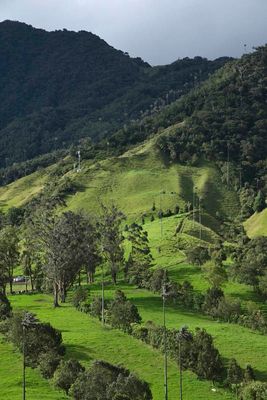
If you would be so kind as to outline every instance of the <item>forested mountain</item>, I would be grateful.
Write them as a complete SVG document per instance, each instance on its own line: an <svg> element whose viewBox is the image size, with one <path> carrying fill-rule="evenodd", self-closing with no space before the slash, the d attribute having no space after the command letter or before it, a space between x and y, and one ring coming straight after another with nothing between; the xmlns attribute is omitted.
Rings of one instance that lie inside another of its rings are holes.
<svg viewBox="0 0 267 400"><path fill-rule="evenodd" d="M19 22L5 21L0 24L0 166L12 165L15 161L23 161L65 146L65 147L81 138L90 137L97 139L111 134L130 121L144 115L150 114L175 100L224 64L229 59L223 58L213 61L209 61L200 57L179 60L170 65L161 67L152 67L139 58L130 58L128 54L114 49L103 40L91 33L81 31L77 33L65 30L52 32L47 32Z"/></svg>

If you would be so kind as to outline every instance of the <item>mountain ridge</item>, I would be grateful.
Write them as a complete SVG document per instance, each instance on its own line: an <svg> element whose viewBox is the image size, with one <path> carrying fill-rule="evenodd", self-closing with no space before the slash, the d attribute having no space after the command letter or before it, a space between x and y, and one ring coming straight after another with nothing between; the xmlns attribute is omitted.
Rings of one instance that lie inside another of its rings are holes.
<svg viewBox="0 0 267 400"><path fill-rule="evenodd" d="M200 58L179 60L166 67L153 67L139 58L132 58L126 53L115 49L96 35L83 31L76 32L64 30L48 32L19 22L3 21L0 26L0 167L27 160L63 147L67 147L81 138L89 137L95 140L108 136L138 117L148 109L150 113L155 107L161 107L186 93L197 83L207 78L209 74L224 64L228 60L223 58L213 61Z"/></svg>

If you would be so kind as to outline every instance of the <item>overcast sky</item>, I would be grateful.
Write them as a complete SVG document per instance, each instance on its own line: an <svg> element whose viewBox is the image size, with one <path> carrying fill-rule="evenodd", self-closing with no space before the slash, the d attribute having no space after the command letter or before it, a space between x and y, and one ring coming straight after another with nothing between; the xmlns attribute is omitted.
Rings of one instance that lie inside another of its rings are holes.
<svg viewBox="0 0 267 400"><path fill-rule="evenodd" d="M128 52L132 56L139 56L153 65L158 64L165 64L186 56L192 57L198 55L213 58L225 55L232 56L240 56L244 50L244 44L247 44L247 49L251 52L252 47L267 43L267 0L0 0L0 20L10 19L26 22L36 27L51 30L66 28L70 30L88 30L98 35L114 47Z"/></svg>

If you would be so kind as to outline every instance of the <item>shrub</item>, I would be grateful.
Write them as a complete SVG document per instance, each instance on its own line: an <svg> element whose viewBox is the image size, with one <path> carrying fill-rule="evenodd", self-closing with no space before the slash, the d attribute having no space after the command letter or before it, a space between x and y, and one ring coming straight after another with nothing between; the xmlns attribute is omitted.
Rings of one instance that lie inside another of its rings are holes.
<svg viewBox="0 0 267 400"><path fill-rule="evenodd" d="M209 314L216 318L218 318L224 321L231 322L238 322L238 320L242 312L241 305L240 301L234 299L221 297L219 300L217 308L216 307L209 311Z"/></svg>
<svg viewBox="0 0 267 400"><path fill-rule="evenodd" d="M48 323L42 323L35 319L36 323L25 329L25 346L26 362L28 366L35 367L38 365L38 359L42 353L54 352L54 354L63 355L66 350L62 344L62 337L61 332L54 328ZM22 320L24 319L25 313L15 313L12 318L9 319L7 337L11 341L22 351L23 337ZM32 314L28 313L33 318Z"/></svg>
<svg viewBox="0 0 267 400"><path fill-rule="evenodd" d="M266 400L267 398L267 383L265 382L260 382L256 381L254 382L253 382L244 387L244 389L242 391L242 400Z"/></svg>
<svg viewBox="0 0 267 400"><path fill-rule="evenodd" d="M41 374L44 378L49 379L53 377L54 373L58 366L61 360L60 356L50 351L50 352L41 354L38 359L39 369L41 373Z"/></svg>
<svg viewBox="0 0 267 400"><path fill-rule="evenodd" d="M116 366L103 361L96 361L90 369L80 374L71 388L70 393L75 400L93 400L97 399L106 400L152 400L152 395L148 384L140 379L129 371L119 366Z"/></svg>
<svg viewBox="0 0 267 400"><path fill-rule="evenodd" d="M223 365L221 357L218 350L214 347L213 342L212 336L207 333L204 329L197 329L193 341L191 352L191 359L192 371L196 373L199 378L210 380L221 380L223 371Z"/></svg>
<svg viewBox="0 0 267 400"><path fill-rule="evenodd" d="M71 359L66 361L62 360L59 366L54 375L54 382L55 386L63 390L68 394L69 390L71 386L75 381L78 378L79 374L85 371L85 369L77 360L73 360Z"/></svg>
<svg viewBox="0 0 267 400"><path fill-rule="evenodd" d="M138 310L136 306L126 299L126 297L122 291L118 290L115 294L115 298L109 305L107 315L108 313L108 322L115 328L121 329L126 332L131 332L131 323L141 323L141 317L138 312Z"/></svg>
<svg viewBox="0 0 267 400"><path fill-rule="evenodd" d="M7 318L11 317L12 312L12 308L10 303L8 299L4 293L0 292L0 321L6 320Z"/></svg>
<svg viewBox="0 0 267 400"><path fill-rule="evenodd" d="M101 297L97 296L95 296L91 304L91 308L90 312L93 317L97 317L100 321L101 318L102 312L102 301Z"/></svg>
<svg viewBox="0 0 267 400"><path fill-rule="evenodd" d="M186 250L186 254L188 262L193 264L194 265L202 265L206 262L211 258L209 254L208 249L202 246L195 246L197 247L190 248Z"/></svg>
<svg viewBox="0 0 267 400"><path fill-rule="evenodd" d="M72 304L73 304L75 308L80 308L81 304L87 300L89 292L87 291L89 290L80 286L74 291L72 299Z"/></svg>
<svg viewBox="0 0 267 400"><path fill-rule="evenodd" d="M203 305L203 309L205 313L212 315L214 311L214 309L217 309L220 301L224 296L224 295L223 291L219 288L215 288L213 287L208 289L205 295L205 299Z"/></svg>

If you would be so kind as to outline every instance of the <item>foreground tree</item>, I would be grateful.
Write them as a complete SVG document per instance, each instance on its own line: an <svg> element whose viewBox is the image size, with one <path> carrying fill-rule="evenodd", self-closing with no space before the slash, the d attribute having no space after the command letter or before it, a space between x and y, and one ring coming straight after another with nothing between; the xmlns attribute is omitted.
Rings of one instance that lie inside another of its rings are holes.
<svg viewBox="0 0 267 400"><path fill-rule="evenodd" d="M18 264L19 258L19 240L16 228L11 226L7 226L0 231L0 280L1 288L4 294L6 291L6 285L9 281L10 291L12 294L13 290L13 277L14 267Z"/></svg>
<svg viewBox="0 0 267 400"><path fill-rule="evenodd" d="M80 214L76 214L72 212L66 212L57 217L50 214L44 214L41 221L36 224L36 229L39 240L39 245L44 258L43 270L47 283L53 287L54 299L54 305L56 308L59 304L59 295L62 302L65 302L67 289L72 285L75 280L77 275L81 269L86 263L94 245L90 243L90 224L88 220Z"/></svg>
<svg viewBox="0 0 267 400"><path fill-rule="evenodd" d="M121 367L113 365L103 361L95 361L90 370L88 370L80 374L71 388L70 393L75 400L152 400L152 394L148 384L140 379L129 371Z"/></svg>

